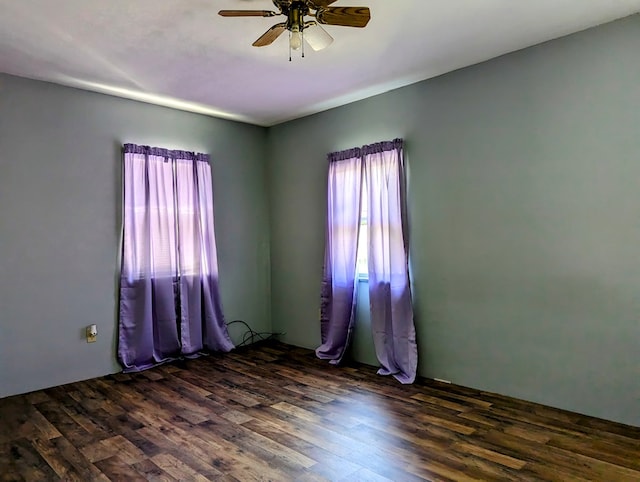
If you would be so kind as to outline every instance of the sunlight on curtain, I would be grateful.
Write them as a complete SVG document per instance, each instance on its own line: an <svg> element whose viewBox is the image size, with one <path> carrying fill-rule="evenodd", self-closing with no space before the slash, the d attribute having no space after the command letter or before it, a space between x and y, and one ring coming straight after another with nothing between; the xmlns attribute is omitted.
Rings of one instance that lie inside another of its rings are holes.
<svg viewBox="0 0 640 482"><path fill-rule="evenodd" d="M329 155L328 202L325 259L322 288L321 319L322 344L316 351L317 356L336 364L341 361L350 341L355 319L356 289L355 274L366 270L368 277L371 323L376 354L381 366L379 375L392 375L402 383L412 383L415 379L417 367L417 351L408 265L408 242L404 231L406 207L403 140L397 140L374 144ZM357 235L361 226L367 230Z"/></svg>
<svg viewBox="0 0 640 482"><path fill-rule="evenodd" d="M227 332L219 294L217 260L214 227L211 170L206 155L126 144L123 167L123 245L120 287L120 310L118 356L126 371L136 371L182 356L195 356L204 350L230 351L233 347Z"/></svg>

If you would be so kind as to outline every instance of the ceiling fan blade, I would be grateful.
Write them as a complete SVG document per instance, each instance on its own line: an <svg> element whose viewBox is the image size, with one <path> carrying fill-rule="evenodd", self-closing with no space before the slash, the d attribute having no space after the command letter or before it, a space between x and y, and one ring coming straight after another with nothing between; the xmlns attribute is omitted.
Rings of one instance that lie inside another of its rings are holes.
<svg viewBox="0 0 640 482"><path fill-rule="evenodd" d="M319 23L330 25L346 26L362 28L366 26L370 19L370 9L367 7L329 7L325 8L320 8L316 13L316 18Z"/></svg>
<svg viewBox="0 0 640 482"><path fill-rule="evenodd" d="M311 47L314 51L318 51L322 50L330 45L334 40L332 36L323 28L314 21L304 28L303 35L304 39Z"/></svg>
<svg viewBox="0 0 640 482"><path fill-rule="evenodd" d="M311 3L317 10L317 8L326 7L336 2L338 0L310 0L309 3Z"/></svg>
<svg viewBox="0 0 640 482"><path fill-rule="evenodd" d="M291 0L272 0L275 6L279 8L281 10L285 7L289 6L291 2Z"/></svg>
<svg viewBox="0 0 640 482"><path fill-rule="evenodd" d="M277 13L272 11L264 10L220 10L218 15L225 17L271 17L277 15Z"/></svg>
<svg viewBox="0 0 640 482"><path fill-rule="evenodd" d="M280 23L273 26L254 42L252 45L256 47L260 47L269 45L275 41L286 29L286 23Z"/></svg>

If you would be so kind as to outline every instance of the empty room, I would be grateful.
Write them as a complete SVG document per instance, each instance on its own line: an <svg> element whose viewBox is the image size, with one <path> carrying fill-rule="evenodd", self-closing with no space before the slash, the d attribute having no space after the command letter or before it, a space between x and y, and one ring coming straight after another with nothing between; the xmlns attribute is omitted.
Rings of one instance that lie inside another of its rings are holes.
<svg viewBox="0 0 640 482"><path fill-rule="evenodd" d="M360 481L569 480L640 481L640 0L357 0L109 0L0 0L0 481L78 480Z"/></svg>

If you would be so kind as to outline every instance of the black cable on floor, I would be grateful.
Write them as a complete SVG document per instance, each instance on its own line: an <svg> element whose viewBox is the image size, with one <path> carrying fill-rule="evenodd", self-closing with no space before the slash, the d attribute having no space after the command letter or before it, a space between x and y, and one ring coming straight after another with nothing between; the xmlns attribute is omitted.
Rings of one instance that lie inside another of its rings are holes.
<svg viewBox="0 0 640 482"><path fill-rule="evenodd" d="M284 335L284 333L268 332L258 332L252 329L249 324L242 320L234 320L226 323L227 327L236 324L240 324L244 325L247 329L243 336L241 343L236 345L237 348L252 344L256 342L263 341L271 340L276 338L277 336Z"/></svg>

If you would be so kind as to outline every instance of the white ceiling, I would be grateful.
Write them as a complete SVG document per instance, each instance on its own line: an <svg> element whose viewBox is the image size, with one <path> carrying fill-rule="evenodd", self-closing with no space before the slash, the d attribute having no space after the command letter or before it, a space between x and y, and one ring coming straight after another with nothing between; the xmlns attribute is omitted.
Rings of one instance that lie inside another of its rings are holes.
<svg viewBox="0 0 640 482"><path fill-rule="evenodd" d="M280 18L224 18L217 15L219 9L274 9L271 0L0 0L0 71L13 74L267 126L361 99L625 16L640 12L640 0L338 0L333 6L369 6L373 17L365 29L329 26L325 27L336 41L320 53L307 48L306 57L288 61L288 46L285 34L269 47L255 48L250 44Z"/></svg>

